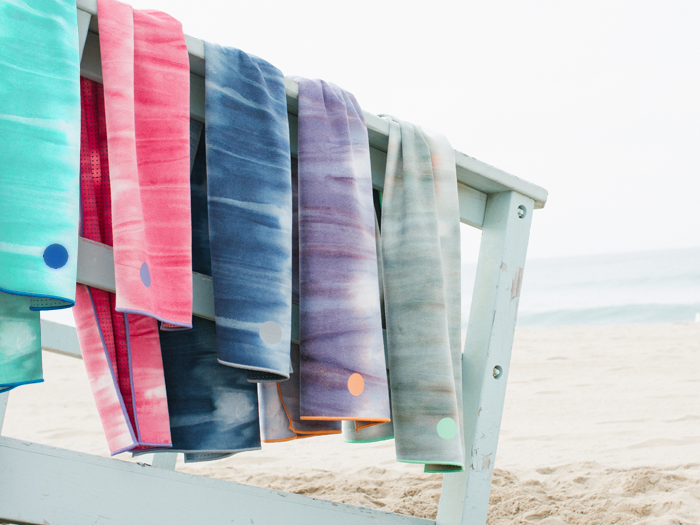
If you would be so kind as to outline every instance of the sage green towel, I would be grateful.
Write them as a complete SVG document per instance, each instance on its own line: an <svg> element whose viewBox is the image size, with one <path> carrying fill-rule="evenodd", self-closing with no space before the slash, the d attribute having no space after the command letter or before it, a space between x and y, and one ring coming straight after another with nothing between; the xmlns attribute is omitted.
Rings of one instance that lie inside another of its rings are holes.
<svg viewBox="0 0 700 525"><path fill-rule="evenodd" d="M459 208L454 151L444 136L389 117L390 131L381 220L382 255L392 414L398 461L425 464L426 471L454 471L464 469L464 451L462 431L460 316L460 237Z"/></svg>
<svg viewBox="0 0 700 525"><path fill-rule="evenodd" d="M18 0L4 0L0 5L0 391L24 384L42 381L39 310L67 308L74 305L77 261L79 205L80 102L77 14L75 0L34 0L29 3Z"/></svg>

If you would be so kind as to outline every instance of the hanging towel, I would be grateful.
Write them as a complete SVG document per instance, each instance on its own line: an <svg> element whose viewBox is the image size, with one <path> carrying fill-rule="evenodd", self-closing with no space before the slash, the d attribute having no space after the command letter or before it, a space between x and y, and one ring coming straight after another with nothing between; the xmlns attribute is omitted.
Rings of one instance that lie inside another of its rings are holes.
<svg viewBox="0 0 700 525"><path fill-rule="evenodd" d="M205 94L209 229L214 287L218 357L220 363L247 370L249 382L287 380L290 372L291 302L291 252L292 204L288 122L283 74L278 69L261 59L238 50L205 42L206 66Z"/></svg>
<svg viewBox="0 0 700 525"><path fill-rule="evenodd" d="M72 307L74 303L77 260L79 212L80 102L77 16L75 0L36 0L30 3L13 1L0 3L0 47L3 57L0 63L0 392L19 385L43 381L42 369L39 311Z"/></svg>
<svg viewBox="0 0 700 525"><path fill-rule="evenodd" d="M247 381L247 371L222 365L217 360L217 327L213 321L193 316L193 329L185 331L160 331L160 339L165 377L173 448L165 451L185 453L185 462L219 459L240 451L261 449L258 409L257 385ZM191 177L192 228L193 272L211 276L211 263L207 203L206 140L201 136L203 125L193 120L191 124L191 136L193 167Z"/></svg>
<svg viewBox="0 0 700 525"><path fill-rule="evenodd" d="M189 173L189 59L181 24L167 14L156 11L139 11L114 0L97 0L98 18L112 189L114 245L117 311L146 315L178 327L191 328L192 296Z"/></svg>
<svg viewBox="0 0 700 525"><path fill-rule="evenodd" d="M464 449L462 431L460 321L460 250L459 209L454 152L445 137L390 118L390 131L383 199L381 231L385 305L392 401L392 414L398 461L426 464L426 471L461 470L464 466Z"/></svg>
<svg viewBox="0 0 700 525"><path fill-rule="evenodd" d="M112 455L141 446L171 446L165 387L156 320L146 316L122 313L117 310L115 294L78 284L74 314L81 350L93 394ZM81 158L80 168L82 217L81 236L89 240L112 246L113 242L110 171L103 91L102 85L82 77L81 82L82 114Z"/></svg>
<svg viewBox="0 0 700 525"><path fill-rule="evenodd" d="M321 81L300 78L298 128L299 219L300 381L301 420L356 420L358 428L390 421L390 413L379 296L372 182L367 131L362 111L353 95L334 85Z"/></svg>

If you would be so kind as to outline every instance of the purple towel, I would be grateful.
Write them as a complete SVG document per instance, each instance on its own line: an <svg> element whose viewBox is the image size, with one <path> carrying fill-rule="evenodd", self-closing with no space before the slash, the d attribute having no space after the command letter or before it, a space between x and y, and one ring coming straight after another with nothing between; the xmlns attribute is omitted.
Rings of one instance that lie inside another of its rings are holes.
<svg viewBox="0 0 700 525"><path fill-rule="evenodd" d="M299 78L298 152L299 186L298 214L299 240L300 352L300 416L302 420L354 420L365 426L390 421L390 414L379 297L372 183L367 131L361 108L352 94L324 81Z"/></svg>

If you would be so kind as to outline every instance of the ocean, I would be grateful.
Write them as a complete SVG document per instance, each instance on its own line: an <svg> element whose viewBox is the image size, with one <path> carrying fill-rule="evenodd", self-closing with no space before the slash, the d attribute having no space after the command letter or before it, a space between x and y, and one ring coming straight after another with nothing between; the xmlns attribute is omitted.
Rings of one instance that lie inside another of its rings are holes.
<svg viewBox="0 0 700 525"><path fill-rule="evenodd" d="M583 325L607 325L685 322L700 321L700 248L526 260L516 327L537 327ZM466 329L471 293L477 264L465 264L463 268L463 329Z"/></svg>

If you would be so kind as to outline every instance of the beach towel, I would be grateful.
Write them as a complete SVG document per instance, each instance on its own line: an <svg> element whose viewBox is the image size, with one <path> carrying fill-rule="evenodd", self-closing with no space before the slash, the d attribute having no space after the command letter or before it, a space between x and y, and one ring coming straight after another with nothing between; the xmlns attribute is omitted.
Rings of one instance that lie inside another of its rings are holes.
<svg viewBox="0 0 700 525"><path fill-rule="evenodd" d="M292 371L287 381L275 383L271 382L258 384L262 440L266 442L280 442L299 438L341 433L341 421L302 420L300 412L300 352L299 345L292 343L291 350ZM298 166L297 159L292 158L293 227L292 232L292 303L299 304L299 255L298 232ZM353 429L356 421L352 421Z"/></svg>
<svg viewBox="0 0 700 525"><path fill-rule="evenodd" d="M299 78L298 141L298 189L300 344L300 416L302 420L356 420L358 428L390 421L390 412L381 320L372 182L367 131L362 111L353 94L325 81Z"/></svg>
<svg viewBox="0 0 700 525"><path fill-rule="evenodd" d="M82 285L77 286L74 314L81 351L90 384L110 450L113 455L142 446L170 446L170 434L165 386L158 334L157 321L151 317L135 314L118 312L116 294ZM113 247L112 211L113 207L110 179L110 167L103 90L103 85L81 77L82 118L80 167L82 220L81 237Z"/></svg>
<svg viewBox="0 0 700 525"><path fill-rule="evenodd" d="M291 247L292 205L289 130L283 74L264 60L239 50L205 42L206 65L205 96L209 231L215 303L218 359L221 364L248 370L248 381L257 382L287 380L290 373L291 309Z"/></svg>
<svg viewBox="0 0 700 525"><path fill-rule="evenodd" d="M170 325L191 328L192 296L189 173L189 59L181 24L167 14L156 11L139 11L114 0L97 0L98 19L111 180L117 311L147 315Z"/></svg>
<svg viewBox="0 0 700 525"><path fill-rule="evenodd" d="M255 450L261 448L258 409L257 386L247 380L247 370L224 366L217 361L217 325L212 321L193 316L193 329L185 331L160 331L160 341L165 377L172 446L167 452L185 452L185 462L219 459L244 450ZM202 131L203 123L191 120L191 137L193 166L191 180L193 272L211 276L211 264L207 196L206 142Z"/></svg>
<svg viewBox="0 0 700 525"><path fill-rule="evenodd" d="M74 304L77 261L79 209L80 107L77 13L74 0L37 0L30 3L16 1L0 2L0 189L0 392L20 385L43 381L41 360L40 311L70 307Z"/></svg>
<svg viewBox="0 0 700 525"><path fill-rule="evenodd" d="M398 461L425 464L426 471L461 470L464 466L462 427L460 321L460 253L459 208L454 151L445 137L390 117L390 131L382 206L381 238L387 337L392 400L392 417Z"/></svg>

